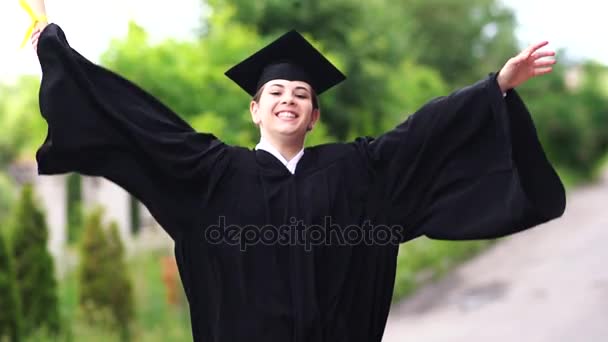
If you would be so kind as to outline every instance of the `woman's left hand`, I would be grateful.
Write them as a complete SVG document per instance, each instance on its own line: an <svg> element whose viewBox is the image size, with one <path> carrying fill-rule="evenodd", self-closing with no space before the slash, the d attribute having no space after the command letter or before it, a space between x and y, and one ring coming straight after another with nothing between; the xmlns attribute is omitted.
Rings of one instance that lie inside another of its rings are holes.
<svg viewBox="0 0 608 342"><path fill-rule="evenodd" d="M546 57L556 56L554 51L537 51L549 43L545 41L530 46L521 52L516 56L508 60L498 74L497 80L501 90L504 94L508 90L516 87L533 77L549 73L552 71L552 66L556 63L556 59L542 59Z"/></svg>

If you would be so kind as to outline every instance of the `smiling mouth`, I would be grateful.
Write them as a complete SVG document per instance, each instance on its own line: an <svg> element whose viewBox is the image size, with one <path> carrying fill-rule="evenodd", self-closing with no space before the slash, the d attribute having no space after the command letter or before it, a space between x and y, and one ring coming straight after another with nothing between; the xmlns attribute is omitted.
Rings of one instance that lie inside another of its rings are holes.
<svg viewBox="0 0 608 342"><path fill-rule="evenodd" d="M281 111L275 114L275 115L280 118L283 119L294 119L298 118L298 115L296 113L288 111Z"/></svg>

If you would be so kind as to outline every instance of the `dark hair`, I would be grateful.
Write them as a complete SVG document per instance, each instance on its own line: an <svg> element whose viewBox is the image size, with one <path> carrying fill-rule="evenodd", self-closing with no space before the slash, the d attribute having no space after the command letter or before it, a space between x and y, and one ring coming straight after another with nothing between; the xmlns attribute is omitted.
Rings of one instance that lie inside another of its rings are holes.
<svg viewBox="0 0 608 342"><path fill-rule="evenodd" d="M318 97L316 93L312 87L310 89L311 93L311 97L313 108L314 109L319 109L319 104ZM257 103L259 102L261 95L265 86L261 86L257 91L252 100L253 101Z"/></svg>

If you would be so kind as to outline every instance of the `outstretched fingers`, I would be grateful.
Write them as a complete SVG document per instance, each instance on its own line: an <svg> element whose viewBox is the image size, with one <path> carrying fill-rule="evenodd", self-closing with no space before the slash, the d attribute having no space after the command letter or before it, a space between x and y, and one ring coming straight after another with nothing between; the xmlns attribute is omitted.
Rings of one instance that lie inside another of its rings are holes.
<svg viewBox="0 0 608 342"><path fill-rule="evenodd" d="M528 57L529 58L541 48L547 45L548 45L549 42L547 41L542 41L531 45L526 49L522 52L524 52L523 54L527 60Z"/></svg>
<svg viewBox="0 0 608 342"><path fill-rule="evenodd" d="M31 37L31 43L34 50L37 50L38 40L39 42L39 37L41 33L41 30L38 28L36 28L33 33Z"/></svg>
<svg viewBox="0 0 608 342"><path fill-rule="evenodd" d="M556 64L556 60L550 59L552 60L538 60L534 62L534 67L537 68L544 67L548 67L553 65Z"/></svg>
<svg viewBox="0 0 608 342"><path fill-rule="evenodd" d="M550 73L553 69L552 67L547 67L543 68L538 68L534 70L534 76L538 76Z"/></svg>
<svg viewBox="0 0 608 342"><path fill-rule="evenodd" d="M551 57L555 56L555 52L553 51L539 51L532 54L532 58L536 60L537 59L543 58L546 57Z"/></svg>

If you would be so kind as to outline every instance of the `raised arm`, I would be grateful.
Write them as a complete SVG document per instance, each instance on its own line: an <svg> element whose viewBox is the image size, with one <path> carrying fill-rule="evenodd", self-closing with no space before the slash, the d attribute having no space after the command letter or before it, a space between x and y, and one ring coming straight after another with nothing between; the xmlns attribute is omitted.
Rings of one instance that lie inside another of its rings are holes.
<svg viewBox="0 0 608 342"><path fill-rule="evenodd" d="M498 74L497 78L497 82L502 92L505 93L509 90L515 88L534 77L540 76L552 72L552 67L557 61L553 58L546 58L555 56L555 52L551 50L539 51L548 44L547 40L529 46L528 48L522 51L517 55L507 61Z"/></svg>
<svg viewBox="0 0 608 342"><path fill-rule="evenodd" d="M38 41L41 32L48 23L45 4L44 0L19 0L21 5L31 18L33 27L33 31L30 39L33 49L37 50Z"/></svg>
<svg viewBox="0 0 608 342"><path fill-rule="evenodd" d="M393 223L406 227L406 239L426 235L432 238L457 240L466 239L493 238L516 232L560 216L566 206L563 185L546 157L538 140L530 114L516 92L510 89L533 77L549 72L554 61L541 60L542 57L551 56L553 52L537 52L544 42L532 46L507 62L500 72L448 96L431 101L393 130L370 142L368 150L379 176L387 202L384 207L389 211ZM503 92L509 92L504 99Z"/></svg>
<svg viewBox="0 0 608 342"><path fill-rule="evenodd" d="M110 71L89 61L70 47L61 28L54 24L48 24L32 41L37 50L42 69L42 78L39 97L41 114L48 123L48 135L36 154L39 174L54 174L72 172L104 177L114 182L138 198L172 237L176 238L181 230L196 225L195 214L204 203L204 194L213 173L220 172L226 161L226 146L212 135L195 132L186 122L155 98L133 83Z"/></svg>

